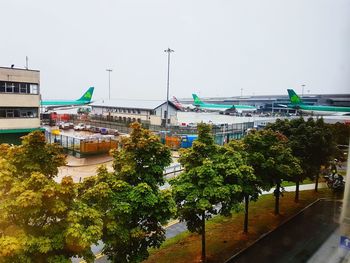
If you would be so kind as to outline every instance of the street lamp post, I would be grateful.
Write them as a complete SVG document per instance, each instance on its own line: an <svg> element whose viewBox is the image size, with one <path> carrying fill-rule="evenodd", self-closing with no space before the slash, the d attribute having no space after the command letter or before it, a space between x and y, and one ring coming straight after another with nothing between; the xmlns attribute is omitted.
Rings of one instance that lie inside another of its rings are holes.
<svg viewBox="0 0 350 263"><path fill-rule="evenodd" d="M300 85L302 86L302 98L304 95L304 90L305 84Z"/></svg>
<svg viewBox="0 0 350 263"><path fill-rule="evenodd" d="M165 126L167 132L168 123L169 109L169 82L170 66L170 54L175 51L169 48L163 51L167 53L168 53L168 62L167 79L167 94L166 115L165 118L166 116Z"/></svg>
<svg viewBox="0 0 350 263"><path fill-rule="evenodd" d="M106 70L108 73L109 87L109 101L111 99L111 95L110 84L110 75L112 71L112 69L106 69Z"/></svg>

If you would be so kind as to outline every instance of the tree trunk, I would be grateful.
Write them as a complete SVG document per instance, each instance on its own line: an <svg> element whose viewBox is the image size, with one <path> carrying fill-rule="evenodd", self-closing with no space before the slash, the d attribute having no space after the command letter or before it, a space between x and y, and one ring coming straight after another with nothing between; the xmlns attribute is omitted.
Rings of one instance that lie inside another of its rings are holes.
<svg viewBox="0 0 350 263"><path fill-rule="evenodd" d="M280 191L280 182L276 184L275 195L275 215L279 215L279 207Z"/></svg>
<svg viewBox="0 0 350 263"><path fill-rule="evenodd" d="M244 225L244 233L246 233L247 235L248 231L248 216L249 200L249 195L245 195L244 197L245 201L245 210Z"/></svg>
<svg viewBox="0 0 350 263"><path fill-rule="evenodd" d="M202 212L202 252L201 261L204 263L206 262L206 248L205 231L205 212Z"/></svg>
<svg viewBox="0 0 350 263"><path fill-rule="evenodd" d="M300 183L299 179L297 179L296 184L295 197L295 201L296 203L299 202L299 187Z"/></svg>
<svg viewBox="0 0 350 263"><path fill-rule="evenodd" d="M319 175L317 174L315 178L315 192L318 192L318 185Z"/></svg>

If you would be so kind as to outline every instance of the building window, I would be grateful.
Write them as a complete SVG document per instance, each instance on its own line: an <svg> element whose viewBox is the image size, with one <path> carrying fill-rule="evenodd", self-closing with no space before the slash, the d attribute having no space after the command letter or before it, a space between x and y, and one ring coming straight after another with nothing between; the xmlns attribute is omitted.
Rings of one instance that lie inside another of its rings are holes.
<svg viewBox="0 0 350 263"><path fill-rule="evenodd" d="M39 93L38 90L38 85L36 84L30 84L30 93L33 94L38 94Z"/></svg>
<svg viewBox="0 0 350 263"><path fill-rule="evenodd" d="M0 118L37 118L38 116L38 109L36 108L0 108Z"/></svg>
<svg viewBox="0 0 350 263"><path fill-rule="evenodd" d="M0 93L12 93L31 94L38 94L38 84L21 83L17 82L9 82L1 81L0 84Z"/></svg>
<svg viewBox="0 0 350 263"><path fill-rule="evenodd" d="M20 87L19 83L14 83L14 87L13 92L15 93L19 93L20 91Z"/></svg>
<svg viewBox="0 0 350 263"><path fill-rule="evenodd" d="M29 86L25 83L21 83L20 86L20 93L29 93L27 89L27 86Z"/></svg>
<svg viewBox="0 0 350 263"><path fill-rule="evenodd" d="M5 92L6 85L5 82L0 82L0 92Z"/></svg>
<svg viewBox="0 0 350 263"><path fill-rule="evenodd" d="M6 93L13 93L14 91L14 84L12 83L7 83L6 86Z"/></svg>
<svg viewBox="0 0 350 263"><path fill-rule="evenodd" d="M6 110L6 118L14 118L15 117L14 112L14 110Z"/></svg>

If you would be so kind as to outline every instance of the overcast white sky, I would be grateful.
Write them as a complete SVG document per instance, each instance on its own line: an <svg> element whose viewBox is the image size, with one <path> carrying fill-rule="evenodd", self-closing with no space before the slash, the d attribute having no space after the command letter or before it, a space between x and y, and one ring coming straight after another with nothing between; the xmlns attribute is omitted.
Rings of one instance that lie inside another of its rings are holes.
<svg viewBox="0 0 350 263"><path fill-rule="evenodd" d="M25 67L25 56L29 56L29 67L41 70L41 92L44 98L78 98L90 86L95 86L95 99L108 97L108 74L105 68L112 68L111 81L112 98L161 99L166 97L167 56L163 49L170 47L176 51L171 55L170 94L179 97L190 97L192 92L197 92L203 97L240 95L242 87L243 95L286 94L286 88L292 88L301 93L301 84L305 84L305 93L350 93L350 0L174 0L62 0L58 1L38 0L0 0L1 16L0 66Z"/></svg>

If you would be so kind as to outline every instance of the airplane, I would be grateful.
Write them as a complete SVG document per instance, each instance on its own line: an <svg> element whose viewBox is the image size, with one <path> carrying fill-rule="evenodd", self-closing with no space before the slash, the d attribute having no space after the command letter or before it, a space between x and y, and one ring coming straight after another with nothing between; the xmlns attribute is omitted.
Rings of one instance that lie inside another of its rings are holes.
<svg viewBox="0 0 350 263"><path fill-rule="evenodd" d="M350 115L350 107L331 106L321 105L308 105L303 103L301 99L295 92L293 89L287 89L289 97L291 104L288 104L287 107L297 110L299 110L302 112L317 115Z"/></svg>
<svg viewBox="0 0 350 263"><path fill-rule="evenodd" d="M219 111L234 110L240 113L244 111L256 111L257 109L256 107L248 105L232 105L218 104L214 104L206 103L202 102L200 98L195 94L192 94L192 96L194 100L194 106L198 107L197 108L210 110Z"/></svg>
<svg viewBox="0 0 350 263"><path fill-rule="evenodd" d="M178 100L174 95L172 98L172 101L174 104L178 109L178 110L185 111L190 109L191 110L195 108L192 104L183 104L180 102Z"/></svg>
<svg viewBox="0 0 350 263"><path fill-rule="evenodd" d="M41 101L41 106L43 106L47 108L47 109L51 109L63 107L68 107L86 105L90 103L91 103L92 95L93 95L94 87L90 87L82 96L82 97L76 100L55 100L45 101Z"/></svg>

